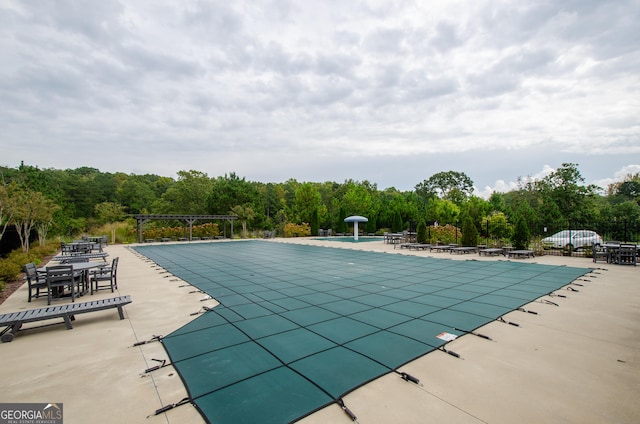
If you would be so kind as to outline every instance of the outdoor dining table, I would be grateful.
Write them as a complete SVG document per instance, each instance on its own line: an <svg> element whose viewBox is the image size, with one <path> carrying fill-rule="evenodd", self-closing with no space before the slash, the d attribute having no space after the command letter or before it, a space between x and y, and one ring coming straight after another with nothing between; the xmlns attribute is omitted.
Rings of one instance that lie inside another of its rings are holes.
<svg viewBox="0 0 640 424"><path fill-rule="evenodd" d="M79 272L83 273L83 279L84 283L81 291L78 292L78 296L81 296L87 293L89 290L90 281L89 276L89 270L103 267L107 264L102 261L89 261L87 262L77 262L66 264L65 265L71 266L74 273ZM48 266L44 266L37 269L38 273L46 274ZM58 265L53 265L53 264L49 266L60 266Z"/></svg>
<svg viewBox="0 0 640 424"><path fill-rule="evenodd" d="M640 251L640 247L637 245L625 243L605 243L603 246L606 257L608 263L615 264L636 264L637 260L638 251ZM635 252L636 258L630 258L628 254L630 248L633 249L635 245ZM621 254L621 249L628 249ZM623 255L626 251L627 255Z"/></svg>

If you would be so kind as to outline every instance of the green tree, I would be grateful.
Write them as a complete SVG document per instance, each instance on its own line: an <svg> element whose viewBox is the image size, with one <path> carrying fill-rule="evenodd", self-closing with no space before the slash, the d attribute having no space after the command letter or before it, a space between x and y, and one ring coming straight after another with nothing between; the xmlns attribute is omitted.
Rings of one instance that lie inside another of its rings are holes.
<svg viewBox="0 0 640 424"><path fill-rule="evenodd" d="M339 233L346 233L348 227L344 220L347 216L345 211L344 208L340 208L339 212L338 223L337 221L336 232Z"/></svg>
<svg viewBox="0 0 640 424"><path fill-rule="evenodd" d="M489 238L506 239L511 237L512 233L512 227L509 223L506 215L502 212L495 212L483 218L482 225L483 229L487 230L487 237Z"/></svg>
<svg viewBox="0 0 640 424"><path fill-rule="evenodd" d="M193 170L188 171L178 171L178 181L169 187L163 195L161 203L161 213L172 214L197 214L201 215L208 214L208 200L212 187L212 183L207 174Z"/></svg>
<svg viewBox="0 0 640 424"><path fill-rule="evenodd" d="M14 201L11 207L13 208L12 219L9 223L15 225L19 236L23 252L28 252L30 245L30 238L32 231L38 223L45 222L50 220L55 208L55 204L41 193L26 189L18 188L12 194Z"/></svg>
<svg viewBox="0 0 640 424"><path fill-rule="evenodd" d="M436 221L440 224L444 225L449 224L456 224L458 221L460 213L460 209L454 202L447 200L435 199L430 202L427 210L430 220Z"/></svg>
<svg viewBox="0 0 640 424"><path fill-rule="evenodd" d="M437 197L448 200L458 205L473 194L473 182L464 172L449 171L445 172L440 172L433 175L428 179L416 185L415 190L418 195L427 201Z"/></svg>
<svg viewBox="0 0 640 424"><path fill-rule="evenodd" d="M404 226L400 212L397 210L395 210L392 226L392 232L396 233L400 232L404 230Z"/></svg>
<svg viewBox="0 0 640 424"><path fill-rule="evenodd" d="M471 217L466 217L463 224L462 231L462 238L461 240L462 246L466 246L473 247L477 246L478 231Z"/></svg>
<svg viewBox="0 0 640 424"><path fill-rule="evenodd" d="M236 173L232 172L226 175L219 177L214 180L207 199L208 213L217 214L224 214L237 205L241 205L250 204L254 210L263 211L264 207L259 203L258 188L244 178L240 178Z"/></svg>
<svg viewBox="0 0 640 424"><path fill-rule="evenodd" d="M7 223L12 221L13 216L15 213L14 200L12 196L10 196L10 191L3 178L0 182L0 238L1 240L8 226Z"/></svg>
<svg viewBox="0 0 640 424"><path fill-rule="evenodd" d="M251 205L247 203L248 204L234 206L231 210L230 213L237 216L241 223L242 227L242 237L246 238L248 234L247 229L247 222L253 219L255 215L255 213Z"/></svg>
<svg viewBox="0 0 640 424"><path fill-rule="evenodd" d="M124 219L125 215L123 206L119 204L112 202L103 202L95 206L95 212L100 222L109 226L111 233L111 242L116 244L116 235L117 223Z"/></svg>
<svg viewBox="0 0 640 424"><path fill-rule="evenodd" d="M372 189L375 189L366 181L360 183L349 181L347 184L347 189L342 199L343 206L349 215L360 215L365 216L369 214L373 201L371 194Z"/></svg>
<svg viewBox="0 0 640 424"><path fill-rule="evenodd" d="M542 195L543 201L553 201L557 206L561 215L571 223L591 221L595 220L596 216L593 200L598 188L592 185L588 186L584 186L584 179L580 173L577 164L569 163L563 163L561 167L556 170L540 181L536 183L536 187Z"/></svg>
<svg viewBox="0 0 640 424"><path fill-rule="evenodd" d="M311 183L302 183L297 189L295 193L295 208L299 221L302 222L310 223L312 219L312 216L315 212L317 220L318 207L320 207L321 199L320 193L315 185ZM318 234L313 232L313 225L312 227L312 234Z"/></svg>
<svg viewBox="0 0 640 424"><path fill-rule="evenodd" d="M319 224L318 213L318 209L316 209L311 213L310 226L311 234L314 235L318 235L319 233Z"/></svg>
<svg viewBox="0 0 640 424"><path fill-rule="evenodd" d="M424 221L425 220L420 220L417 226L416 233L416 241L419 243L427 243L428 241L427 227Z"/></svg>
<svg viewBox="0 0 640 424"><path fill-rule="evenodd" d="M148 180L147 176L139 176L131 175L122 180L118 187L116 199L109 199L110 202L116 202L122 205L125 211L131 214L149 213L153 205L160 198L156 193L152 182Z"/></svg>
<svg viewBox="0 0 640 424"><path fill-rule="evenodd" d="M521 215L517 215L515 223L514 233L512 239L515 249L520 250L524 249L528 249L530 237L530 231L525 220Z"/></svg>
<svg viewBox="0 0 640 424"><path fill-rule="evenodd" d="M640 204L640 172L635 174L627 174L623 181L617 182L609 185L608 192L610 197L614 203L619 203L627 201L634 201Z"/></svg>

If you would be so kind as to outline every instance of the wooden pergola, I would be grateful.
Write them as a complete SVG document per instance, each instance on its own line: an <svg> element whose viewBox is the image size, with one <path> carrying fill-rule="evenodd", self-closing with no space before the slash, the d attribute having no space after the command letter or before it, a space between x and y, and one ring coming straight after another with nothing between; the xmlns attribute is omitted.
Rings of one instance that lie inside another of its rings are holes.
<svg viewBox="0 0 640 424"><path fill-rule="evenodd" d="M238 217L234 215L180 215L158 214L138 214L132 216L137 220L138 242L141 243L144 241L142 237L142 227L147 221L154 220L178 220L186 222L189 226L188 240L192 241L192 227L195 222L201 220L224 220L229 222L230 224L231 238L233 238L233 221ZM224 223L223 234L226 239L226 222Z"/></svg>

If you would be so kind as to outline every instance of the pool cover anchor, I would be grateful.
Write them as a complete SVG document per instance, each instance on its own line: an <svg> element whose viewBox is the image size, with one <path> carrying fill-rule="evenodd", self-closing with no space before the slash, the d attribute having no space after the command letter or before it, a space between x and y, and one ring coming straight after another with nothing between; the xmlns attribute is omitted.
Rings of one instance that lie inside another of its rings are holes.
<svg viewBox="0 0 640 424"><path fill-rule="evenodd" d="M454 327L452 327L454 330L466 333L466 334L470 334L484 339L487 340L492 341L494 340L490 337L481 333L479 333L472 331L468 331L464 330Z"/></svg>
<svg viewBox="0 0 640 424"><path fill-rule="evenodd" d="M445 346L440 346L438 349L446 353L459 359L462 359L460 355L460 354L457 353L451 350L448 350L443 347Z"/></svg>
<svg viewBox="0 0 640 424"><path fill-rule="evenodd" d="M161 364L147 369L146 369L143 374L147 374L149 373L165 367L168 366L172 365L172 363L167 363L167 359L159 359L151 358L151 360L159 363Z"/></svg>
<svg viewBox="0 0 640 424"><path fill-rule="evenodd" d="M156 415L156 416L160 414L168 411L176 407L189 403L191 403L190 397L186 397L179 401L179 402L167 405L161 408L156 410L154 414L147 416L147 418L152 417L150 416Z"/></svg>
<svg viewBox="0 0 640 424"><path fill-rule="evenodd" d="M511 325L516 327L520 327L521 326L517 323L510 321L505 320L503 317L499 317L498 319L497 317L497 321Z"/></svg>
<svg viewBox="0 0 640 424"><path fill-rule="evenodd" d="M538 312L526 309L522 307L518 308L519 311L531 314L538 315Z"/></svg>
<svg viewBox="0 0 640 424"><path fill-rule="evenodd" d="M151 339L144 341L137 342L133 344L133 348L134 347L150 343L158 341L162 341L161 340L163 336L161 335L153 335Z"/></svg>
<svg viewBox="0 0 640 424"><path fill-rule="evenodd" d="M419 379L409 374L404 372L400 372L396 370L395 372L399 374L403 380L408 381L406 382L411 382L417 385L422 386Z"/></svg>
<svg viewBox="0 0 640 424"><path fill-rule="evenodd" d="M345 405L343 400L341 399L343 398L340 398L336 400L336 402L346 414L350 417L352 421L357 423L357 416Z"/></svg>
<svg viewBox="0 0 640 424"><path fill-rule="evenodd" d="M213 310L214 309L207 306L204 306L201 308L202 309L198 311L190 314L190 316L193 316L198 315L203 313L208 312Z"/></svg>

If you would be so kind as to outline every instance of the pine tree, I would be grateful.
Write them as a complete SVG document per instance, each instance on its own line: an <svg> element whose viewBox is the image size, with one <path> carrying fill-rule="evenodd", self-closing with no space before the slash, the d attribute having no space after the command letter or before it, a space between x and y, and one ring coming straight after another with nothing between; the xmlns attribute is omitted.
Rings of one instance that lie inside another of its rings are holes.
<svg viewBox="0 0 640 424"><path fill-rule="evenodd" d="M512 241L516 250L523 250L528 249L529 242L530 236L530 231L522 215L517 215L515 225Z"/></svg>
<svg viewBox="0 0 640 424"><path fill-rule="evenodd" d="M464 222L462 230L462 246L474 247L477 245L478 233L477 229L471 218L467 217Z"/></svg>
<svg viewBox="0 0 640 424"><path fill-rule="evenodd" d="M426 243L428 242L427 237L427 228L425 222L421 219L417 226L416 235L416 239L418 243Z"/></svg>
<svg viewBox="0 0 640 424"><path fill-rule="evenodd" d="M318 210L316 207L312 212L310 222L311 235L318 235L319 231L319 225Z"/></svg>

